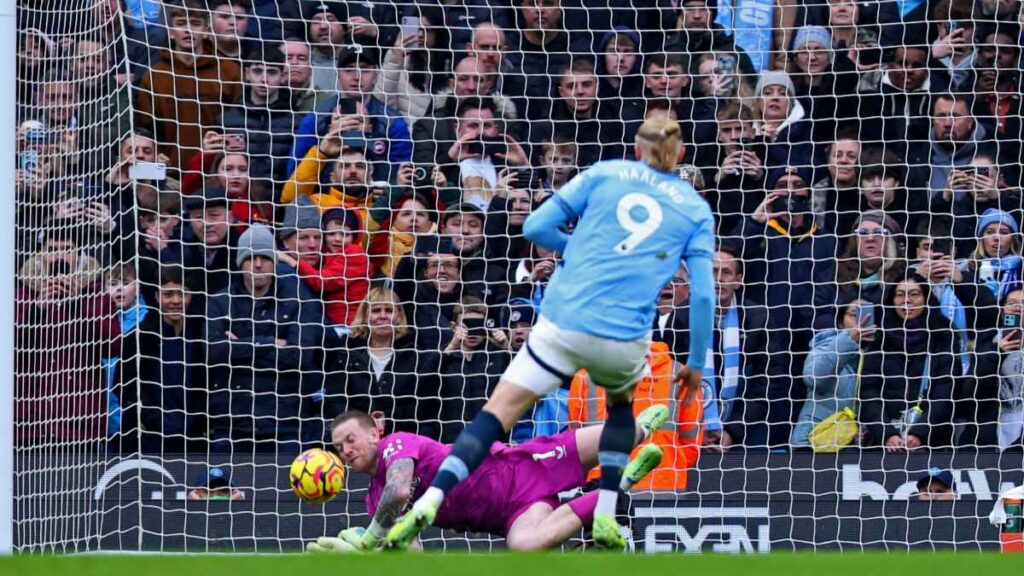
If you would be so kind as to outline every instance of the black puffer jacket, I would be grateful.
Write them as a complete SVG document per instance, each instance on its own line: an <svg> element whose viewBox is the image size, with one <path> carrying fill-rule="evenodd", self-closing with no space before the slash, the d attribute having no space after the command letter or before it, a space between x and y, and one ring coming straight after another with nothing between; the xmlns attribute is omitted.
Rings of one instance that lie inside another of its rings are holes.
<svg viewBox="0 0 1024 576"><path fill-rule="evenodd" d="M211 440L297 441L300 435L301 408L305 397L315 394L320 387L320 379L317 371L323 348L322 343L324 318L323 307L319 302L301 298L293 289L294 283L277 281L270 293L263 297L253 298L237 275L227 290L213 296L208 302L207 349L209 430ZM286 345L278 345L276 340L286 340ZM266 449L277 449L270 442Z"/></svg>
<svg viewBox="0 0 1024 576"><path fill-rule="evenodd" d="M382 411L392 424L393 431L416 433L435 439L439 437L438 419L439 353L430 351L419 351L414 347L415 335L409 334L394 343L392 356L379 378L375 373L366 339L351 339L326 378L323 402L323 417L328 420L347 410Z"/></svg>
<svg viewBox="0 0 1024 576"><path fill-rule="evenodd" d="M920 281L928 306L921 326L915 328L907 327L893 305L895 285L887 286L881 310L881 321L877 339L868 349L864 360L860 391L860 422L868 431L868 443L874 445L884 445L890 437L901 433L898 423L906 410L913 408L921 397L920 405L925 413L919 422L908 429L907 434L918 437L925 446L938 447L949 446L952 436L952 416L955 381L961 374L961 365L954 351L954 336L949 321L941 315L938 301L932 298L926 282ZM928 381L926 387L922 385L922 378L928 365ZM913 336L914 332L925 335L919 339Z"/></svg>
<svg viewBox="0 0 1024 576"><path fill-rule="evenodd" d="M244 134L247 139L247 150L251 159L250 175L255 178L272 178L276 181L284 181L287 177L287 162L290 158L294 141L294 135L302 115L295 112L291 99L291 91L283 88L275 101L268 105L257 105L252 103L249 91L245 91L243 104L227 107L219 123L226 134Z"/></svg>

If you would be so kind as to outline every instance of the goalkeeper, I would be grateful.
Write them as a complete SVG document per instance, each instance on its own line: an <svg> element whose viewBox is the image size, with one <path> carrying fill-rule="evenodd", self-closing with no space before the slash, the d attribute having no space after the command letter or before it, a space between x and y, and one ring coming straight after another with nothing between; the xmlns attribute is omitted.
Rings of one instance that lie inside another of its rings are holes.
<svg viewBox="0 0 1024 576"><path fill-rule="evenodd" d="M461 531L484 532L505 537L509 548L515 550L536 550L554 547L566 541L592 522L597 499L597 491L584 494L563 505L559 505L558 493L582 487L587 481L587 472L597 464L599 439L603 426L591 426L550 436L538 437L515 447L496 443L490 449L491 457L463 482L449 493L435 520L435 526ZM307 550L322 552L352 552L374 550L411 501L424 492L451 448L426 437L408 433L397 433L382 437L382 425L365 412L351 411L338 416L331 424L332 441L344 461L353 470L373 475L366 497L367 510L373 516L369 528L351 527L341 532L337 538L323 537L308 545ZM626 491L661 463L662 449L649 443L624 470L620 487ZM653 405L638 416L635 439L641 442L665 423L670 414L664 405Z"/></svg>

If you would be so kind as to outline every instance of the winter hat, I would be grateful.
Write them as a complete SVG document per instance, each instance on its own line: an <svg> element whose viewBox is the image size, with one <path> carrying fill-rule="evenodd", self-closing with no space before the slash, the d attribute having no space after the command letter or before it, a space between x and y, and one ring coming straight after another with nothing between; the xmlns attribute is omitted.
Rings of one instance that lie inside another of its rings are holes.
<svg viewBox="0 0 1024 576"><path fill-rule="evenodd" d="M510 328L517 324L524 324L533 325L536 315L536 311L534 307L528 300L521 298L515 298L508 304L507 315L503 315L503 327Z"/></svg>
<svg viewBox="0 0 1024 576"><path fill-rule="evenodd" d="M381 60L379 52L374 49L364 47L358 44L353 44L340 51L336 61L336 67L341 68L365 64L375 68L379 68Z"/></svg>
<svg viewBox="0 0 1024 576"><path fill-rule="evenodd" d="M809 188L812 184L813 174L811 167L782 167L772 170L766 180L766 189L770 191L774 189L779 180L788 175L795 175L802 179Z"/></svg>
<svg viewBox="0 0 1024 576"><path fill-rule="evenodd" d="M211 489L222 488L230 486L230 470L226 467L210 467L199 472L196 477L194 486L198 487L202 487Z"/></svg>
<svg viewBox="0 0 1024 576"><path fill-rule="evenodd" d="M477 216L482 222L486 223L486 213L476 204L469 202L463 202L445 211L441 218L441 223L442 225L446 224L449 219L455 216L468 214Z"/></svg>
<svg viewBox="0 0 1024 576"><path fill-rule="evenodd" d="M298 233L299 230L312 229L320 230L321 226L321 218L319 210L307 196L300 196L296 202L285 207L284 216L277 236L282 239L288 238Z"/></svg>
<svg viewBox="0 0 1024 576"><path fill-rule="evenodd" d="M981 237L985 229L992 224L1001 224L1009 227L1014 234L1019 233L1019 227L1016 221L1010 213L996 208L990 208L985 210L979 219L976 229L976 236Z"/></svg>
<svg viewBox="0 0 1024 576"><path fill-rule="evenodd" d="M276 246L273 234L267 226L253 224L239 237L236 258L236 265L240 267L247 260L257 256L263 256L273 260L276 264Z"/></svg>
<svg viewBox="0 0 1024 576"><path fill-rule="evenodd" d="M217 206L224 206L228 205L228 196L225 188L218 186L208 186L200 193L187 196L184 201L184 206L187 211L200 210Z"/></svg>
<svg viewBox="0 0 1024 576"><path fill-rule="evenodd" d="M336 19L342 22L347 21L349 17L348 4L340 0L307 0L303 7L303 16L304 20L311 20L316 14L325 13L334 15Z"/></svg>
<svg viewBox="0 0 1024 576"><path fill-rule="evenodd" d="M760 95L765 87L775 85L780 85L785 87L789 95L795 94L795 86L787 73L780 71L771 70L762 72L758 79L755 90L755 95Z"/></svg>
<svg viewBox="0 0 1024 576"><path fill-rule="evenodd" d="M830 33L827 28L819 26L805 26L798 29L794 37L792 45L793 51L798 51L804 48L809 42L815 42L831 51L832 42Z"/></svg>
<svg viewBox="0 0 1024 576"><path fill-rule="evenodd" d="M360 224L358 215L351 211L340 207L336 207L326 210L323 214L321 219L322 227L326 231L327 224L332 221L339 220L343 222L343 225L348 227L351 231L356 232L360 230Z"/></svg>
<svg viewBox="0 0 1024 576"><path fill-rule="evenodd" d="M860 218L858 222L873 222L881 226L891 234L900 234L903 232L901 226L891 217L887 215L881 210L873 210L865 212Z"/></svg>
<svg viewBox="0 0 1024 576"><path fill-rule="evenodd" d="M950 471L941 469L936 467L933 467L918 476L916 483L918 490L923 490L931 481L937 481L949 488L954 488L955 484L953 476Z"/></svg>
<svg viewBox="0 0 1024 576"><path fill-rule="evenodd" d="M269 65L278 68L284 68L286 64L286 59L280 44L260 44L248 52L245 57L245 66L263 65L264 66Z"/></svg>

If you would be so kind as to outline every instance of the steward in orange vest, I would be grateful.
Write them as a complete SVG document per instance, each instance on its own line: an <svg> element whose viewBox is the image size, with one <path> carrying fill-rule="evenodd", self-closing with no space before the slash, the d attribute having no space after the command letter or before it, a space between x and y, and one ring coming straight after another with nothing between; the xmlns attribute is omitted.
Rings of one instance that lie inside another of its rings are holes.
<svg viewBox="0 0 1024 576"><path fill-rule="evenodd" d="M653 404L666 404L675 416L660 429L654 431L650 440L662 447L664 451L663 463L632 489L636 490L686 490L687 470L696 464L703 438L703 393L699 390L689 402L684 404L685 390L676 380L675 376L681 365L674 361L667 344L654 341L649 348L644 376L634 390L634 415L638 414ZM607 415L604 389L592 382L584 369L580 370L574 377L570 390L568 407L570 428L604 422ZM600 469L596 466L587 477L592 480L600 476Z"/></svg>

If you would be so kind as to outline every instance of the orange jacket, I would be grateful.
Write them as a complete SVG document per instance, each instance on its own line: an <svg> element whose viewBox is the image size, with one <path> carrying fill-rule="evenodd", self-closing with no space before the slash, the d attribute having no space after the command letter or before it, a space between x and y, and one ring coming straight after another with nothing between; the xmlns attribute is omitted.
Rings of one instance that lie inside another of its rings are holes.
<svg viewBox="0 0 1024 576"><path fill-rule="evenodd" d="M359 232L363 234L362 243L364 248L368 247L380 228L379 224L371 217L369 210L372 206L372 199L368 197L357 197L346 194L340 188L331 187L327 192L319 192L320 188L319 180L322 167L331 160L319 150L318 146L313 146L298 165L283 187L279 200L282 204L292 203L301 195L308 196L311 200L322 212L335 207L342 207L355 212L360 218L363 229Z"/></svg>
<svg viewBox="0 0 1024 576"><path fill-rule="evenodd" d="M661 465L637 485L634 489L673 490L685 490L687 483L687 470L695 465L703 439L703 399L701 391L686 405L676 399L681 395L675 382L676 364L667 345L661 342L653 342L650 347L647 360L648 369L634 391L634 410L636 415L655 403L675 406L675 419L653 433L651 440L664 449L664 458ZM604 389L592 383L585 371L581 369L575 376L571 385L568 410L570 423L577 425L595 424L605 421ZM590 471L589 479L597 478L600 474L598 467Z"/></svg>

